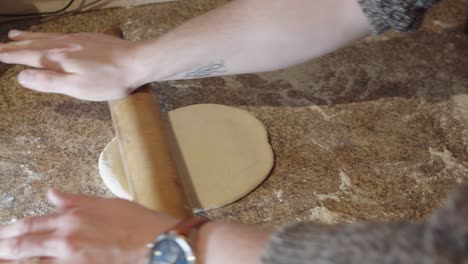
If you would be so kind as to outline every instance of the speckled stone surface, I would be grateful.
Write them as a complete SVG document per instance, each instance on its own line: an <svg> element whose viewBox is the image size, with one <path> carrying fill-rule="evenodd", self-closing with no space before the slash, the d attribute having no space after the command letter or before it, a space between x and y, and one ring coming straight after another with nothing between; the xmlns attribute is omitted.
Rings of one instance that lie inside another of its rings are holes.
<svg viewBox="0 0 468 264"><path fill-rule="evenodd" d="M178 81L154 84L166 110L198 103L215 103L229 105L248 110L263 122L268 129L276 158L276 165L271 175L260 188L235 204L205 213L210 217L229 221L273 225L299 220L308 220L326 223L338 223L362 220L382 221L391 220L417 220L424 217L443 202L456 183L468 182L468 36L463 31L468 5L454 0L433 9L420 32L409 35L390 33L383 36L369 38L353 46L300 66L278 72L187 81ZM88 103L58 95L41 94L21 89L14 79L21 67L0 65L0 222L6 223L24 216L49 213L53 210L44 198L45 189L52 186L71 192L111 197L98 176L97 162L100 152L114 135L107 103ZM108 25L121 24L128 39L140 40L156 37L187 19L225 2L204 0L153 5L129 9L120 9L92 12L63 18L32 27L34 31L59 32L99 31Z"/></svg>

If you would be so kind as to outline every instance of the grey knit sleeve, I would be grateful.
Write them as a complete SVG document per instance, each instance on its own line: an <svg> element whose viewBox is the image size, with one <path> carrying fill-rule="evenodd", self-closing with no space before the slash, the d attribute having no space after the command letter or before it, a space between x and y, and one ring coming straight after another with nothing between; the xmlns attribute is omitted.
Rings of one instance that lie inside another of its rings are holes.
<svg viewBox="0 0 468 264"><path fill-rule="evenodd" d="M457 191L446 207L439 210L426 223L361 223L337 226L320 225L311 223L295 223L284 226L273 236L263 254L262 264L363 264L380 263L385 264L402 263L423 264L468 263L468 186L464 186Z"/></svg>
<svg viewBox="0 0 468 264"><path fill-rule="evenodd" d="M422 22L427 9L438 3L441 0L357 0L361 6L364 13L366 14L375 34L380 34L388 30L393 29L400 32L409 32L417 30L420 26Z"/></svg>

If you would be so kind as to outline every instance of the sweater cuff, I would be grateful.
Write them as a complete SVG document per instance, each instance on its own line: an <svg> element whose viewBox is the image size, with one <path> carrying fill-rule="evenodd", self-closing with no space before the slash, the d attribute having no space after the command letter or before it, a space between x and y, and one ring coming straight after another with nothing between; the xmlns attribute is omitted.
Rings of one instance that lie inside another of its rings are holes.
<svg viewBox="0 0 468 264"><path fill-rule="evenodd" d="M363 11L366 15L373 29L373 34L380 34L391 29L401 32L412 32L418 29L421 25L425 14L428 9L438 3L441 0L358 0L359 3Z"/></svg>
<svg viewBox="0 0 468 264"><path fill-rule="evenodd" d="M468 185L463 185L454 192L452 197L446 205L434 213L429 220L429 227L426 234L426 246L429 251L434 252L434 263L466 263L468 256Z"/></svg>
<svg viewBox="0 0 468 264"><path fill-rule="evenodd" d="M284 226L275 234L264 251L261 264L297 264L314 263L361 264L380 263L384 264L395 263L423 263L421 259L429 257L429 253L425 251L423 240L425 226L421 224L399 223L374 224L370 223L358 223L346 225L337 225L333 226L308 223L297 223Z"/></svg>
<svg viewBox="0 0 468 264"><path fill-rule="evenodd" d="M302 264L308 258L304 254L307 252L305 246L307 243L302 236L298 237L296 234L308 235L306 232L301 232L301 226L305 223L298 222L288 224L281 227L277 230L269 242L266 249L264 251L262 257L262 264L281 264L285 263L294 264Z"/></svg>

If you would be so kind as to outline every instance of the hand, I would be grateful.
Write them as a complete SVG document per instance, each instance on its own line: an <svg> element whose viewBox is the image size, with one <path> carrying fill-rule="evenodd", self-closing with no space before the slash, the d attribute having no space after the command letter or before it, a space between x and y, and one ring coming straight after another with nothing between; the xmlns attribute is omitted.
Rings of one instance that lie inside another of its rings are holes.
<svg viewBox="0 0 468 264"><path fill-rule="evenodd" d="M55 264L62 263L73 264L130 263L145 263L148 259L150 250L146 248L146 244L155 240L158 235L176 224L176 220L168 216L154 212L134 203L119 199L109 199L85 196L67 194L52 190L48 192L48 199L61 211L54 214L23 219L13 224L0 227L0 259L7 263L41 257L40 264Z"/></svg>
<svg viewBox="0 0 468 264"><path fill-rule="evenodd" d="M145 83L145 75L148 70L138 64L136 56L140 44L101 34L81 33L67 35L63 34L36 33L13 30L8 35L14 41L6 44L0 44L0 62L11 64L19 64L37 68L22 71L18 76L18 82L24 87L41 92L65 94L80 99L94 101L103 101L123 98L128 95L134 90Z"/></svg>

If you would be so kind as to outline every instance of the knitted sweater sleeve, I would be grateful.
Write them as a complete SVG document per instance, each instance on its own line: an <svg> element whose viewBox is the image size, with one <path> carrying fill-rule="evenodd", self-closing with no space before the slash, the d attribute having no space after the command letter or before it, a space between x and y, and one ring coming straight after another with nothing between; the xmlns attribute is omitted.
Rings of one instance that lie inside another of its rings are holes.
<svg viewBox="0 0 468 264"><path fill-rule="evenodd" d="M458 189L445 207L438 210L424 223L359 223L346 225L330 226L302 222L289 224L279 229L273 236L263 254L262 264L369 264L374 263L389 264L398 263L429 264L468 263L468 185Z"/></svg>
<svg viewBox="0 0 468 264"><path fill-rule="evenodd" d="M366 14L375 34L380 34L391 29L401 32L411 32L417 30L420 26L423 20L425 14L428 9L438 3L441 0L358 0L364 13Z"/></svg>

